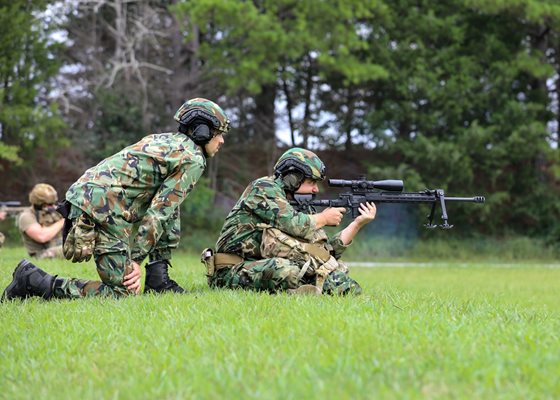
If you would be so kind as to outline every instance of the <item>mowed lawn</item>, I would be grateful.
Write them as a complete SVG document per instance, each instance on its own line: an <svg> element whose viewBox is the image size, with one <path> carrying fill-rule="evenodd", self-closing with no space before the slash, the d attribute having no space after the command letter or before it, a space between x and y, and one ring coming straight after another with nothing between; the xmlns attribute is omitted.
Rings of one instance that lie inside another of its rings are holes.
<svg viewBox="0 0 560 400"><path fill-rule="evenodd" d="M189 290L189 295L141 296L123 299L97 299L46 302L38 299L0 304L0 399L188 399L192 398L287 399L412 399L416 398L437 399L560 399L560 268L536 264L511 266L442 264L418 267L351 268L351 275L362 284L365 293L358 297L303 297L208 289L198 257L180 254L175 257L171 275ZM59 276L96 277L94 263L75 264L65 261L45 261L36 263ZM23 254L23 249L0 249L0 285L3 289L11 280L11 272Z"/></svg>

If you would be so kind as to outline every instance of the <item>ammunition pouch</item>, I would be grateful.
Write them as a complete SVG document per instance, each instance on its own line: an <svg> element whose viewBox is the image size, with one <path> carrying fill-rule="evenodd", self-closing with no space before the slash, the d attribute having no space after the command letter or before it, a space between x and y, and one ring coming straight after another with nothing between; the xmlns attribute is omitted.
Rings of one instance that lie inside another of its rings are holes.
<svg viewBox="0 0 560 400"><path fill-rule="evenodd" d="M214 276L215 272L220 270L224 268L229 268L234 266L244 261L244 259L236 254L226 253L215 253L211 248L206 248L201 255L201 262L206 265L207 273L207 277L211 277Z"/></svg>
<svg viewBox="0 0 560 400"><path fill-rule="evenodd" d="M295 238L275 228L269 227L264 227L260 250L263 258L271 258L276 257L285 258L302 266L298 278L300 279L306 275L310 276L315 275L317 281L316 285L321 289L324 282L328 274L338 268L338 262L324 246L318 243L309 243Z"/></svg>
<svg viewBox="0 0 560 400"><path fill-rule="evenodd" d="M70 228L63 245L63 253L65 258L75 263L78 262L89 261L93 254L97 237L97 232L95 228L95 224L86 214L82 214L74 220L72 225Z"/></svg>

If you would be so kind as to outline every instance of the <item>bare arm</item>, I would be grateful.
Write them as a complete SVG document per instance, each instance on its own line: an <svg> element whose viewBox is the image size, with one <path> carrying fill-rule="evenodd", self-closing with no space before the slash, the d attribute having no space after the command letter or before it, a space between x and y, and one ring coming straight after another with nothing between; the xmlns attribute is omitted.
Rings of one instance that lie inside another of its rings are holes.
<svg viewBox="0 0 560 400"><path fill-rule="evenodd" d="M360 205L359 212L361 215L354 219L346 228L341 231L340 238L344 245L348 245L354 238L361 228L370 222L375 219L376 213L376 207L374 203L364 203Z"/></svg>
<svg viewBox="0 0 560 400"><path fill-rule="evenodd" d="M25 230L25 233L33 240L39 243L46 243L53 239L61 230L64 223L64 219L60 219L60 220L49 226L42 226L38 223L34 223Z"/></svg>

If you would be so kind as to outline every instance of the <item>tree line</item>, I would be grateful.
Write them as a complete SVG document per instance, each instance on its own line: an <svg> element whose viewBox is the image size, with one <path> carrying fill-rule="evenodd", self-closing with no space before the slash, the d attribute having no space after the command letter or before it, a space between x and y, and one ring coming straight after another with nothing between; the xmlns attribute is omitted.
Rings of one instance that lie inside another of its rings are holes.
<svg viewBox="0 0 560 400"><path fill-rule="evenodd" d="M456 222L470 224L480 233L496 235L521 234L560 240L560 204L557 200L560 190L559 134L560 4L553 0L327 0L229 0L165 1L99 0L50 1L0 0L0 163L5 184L0 190L2 198L23 196L35 182L46 179L62 191L90 165L148 133L174 129L173 113L184 100L197 96L212 98L226 109L234 126L219 157L210 164L203 198L234 199L251 179L271 172L274 161L287 146L303 146L315 151L325 160L331 177L352 177L365 173L374 179L404 179L406 191L440 187L455 195L484 194L488 202L481 208L461 207L453 214Z"/></svg>

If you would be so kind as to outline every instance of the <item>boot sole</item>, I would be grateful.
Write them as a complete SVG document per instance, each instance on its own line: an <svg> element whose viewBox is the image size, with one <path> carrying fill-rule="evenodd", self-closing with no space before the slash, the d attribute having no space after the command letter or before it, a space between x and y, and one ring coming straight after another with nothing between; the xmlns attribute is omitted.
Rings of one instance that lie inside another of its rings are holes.
<svg viewBox="0 0 560 400"><path fill-rule="evenodd" d="M145 288L144 290L144 294L162 294L166 293L183 294L187 292L185 290L181 288L181 290L165 289L161 289Z"/></svg>

